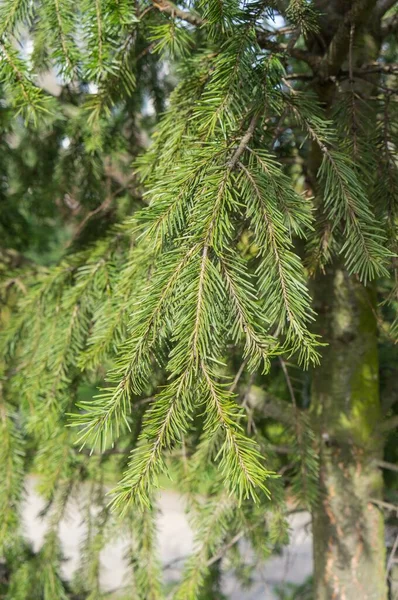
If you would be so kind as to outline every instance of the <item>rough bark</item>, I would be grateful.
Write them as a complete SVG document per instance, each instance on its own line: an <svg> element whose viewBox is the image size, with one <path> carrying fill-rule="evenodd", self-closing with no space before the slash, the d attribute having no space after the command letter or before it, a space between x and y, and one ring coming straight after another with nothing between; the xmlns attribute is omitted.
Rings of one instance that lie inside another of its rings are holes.
<svg viewBox="0 0 398 600"><path fill-rule="evenodd" d="M329 265L326 275L320 274L313 285L314 305L318 315L317 322L318 332L329 346L324 348L321 366L313 373L312 409L320 452L320 500L313 512L315 600L386 600L384 520L379 508L370 500L382 497L382 476L375 463L382 457L382 441L377 429L380 419L378 348L374 290L366 288L339 265ZM376 0L328 0L316 0L316 5L325 7L324 20L321 24L321 37L327 44L327 49L321 49L320 82L314 87L321 102L328 110L332 107L336 90L334 81L326 78L348 65L351 30L355 33L351 62L355 68L374 60L380 46L378 21L370 16L375 9ZM314 147L311 154L309 168L314 175L317 171L322 157L319 149ZM318 41L315 37L311 50L317 51ZM371 87L367 90L355 90L366 96Z"/></svg>
<svg viewBox="0 0 398 600"><path fill-rule="evenodd" d="M379 396L377 330L374 310L375 294L348 275L341 267L330 267L328 272L316 280L314 287L314 301L318 316L319 332L328 346L324 348L322 364L313 374L312 406L315 425L318 432L320 459L320 500L313 513L315 598L319 600L384 600L387 596L385 581L385 556L383 515L370 499L382 497L382 477L374 462L381 457L382 442L376 432L381 415Z"/></svg>

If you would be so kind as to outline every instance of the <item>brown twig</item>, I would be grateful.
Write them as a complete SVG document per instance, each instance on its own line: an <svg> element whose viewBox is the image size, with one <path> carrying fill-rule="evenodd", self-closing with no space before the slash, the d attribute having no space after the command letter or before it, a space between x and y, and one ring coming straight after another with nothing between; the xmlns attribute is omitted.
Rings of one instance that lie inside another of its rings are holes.
<svg viewBox="0 0 398 600"><path fill-rule="evenodd" d="M77 239L83 230L89 220L94 216L102 212L106 212L106 211L110 206L113 200L113 196L107 196L103 202L95 209L89 212L80 223L76 230L74 235L73 240Z"/></svg>
<svg viewBox="0 0 398 600"><path fill-rule="evenodd" d="M398 505L395 505L386 501L375 498L370 498L369 501L377 506L378 506L383 509L387 510L391 512L395 512L398 517Z"/></svg>
<svg viewBox="0 0 398 600"><path fill-rule="evenodd" d="M186 11L179 8L171 2L167 0L153 0L153 6L161 12L165 13L174 18L177 18L186 22L194 26L202 26L205 21L198 15L190 11Z"/></svg>
<svg viewBox="0 0 398 600"><path fill-rule="evenodd" d="M233 155L229 161L228 166L229 170L232 170L236 165L239 159L242 154L246 149L248 144L252 137L258 120L258 113L253 115L253 116L246 132L241 139L241 140Z"/></svg>
<svg viewBox="0 0 398 600"><path fill-rule="evenodd" d="M398 465L382 460L378 460L374 462L376 462L376 465L382 469L390 470L393 471L398 472Z"/></svg>
<svg viewBox="0 0 398 600"><path fill-rule="evenodd" d="M269 50L275 53L283 54L287 54L291 57L306 63L315 71L318 69L321 61L320 57L313 54L307 50L288 46L287 44L280 44L271 40L261 31L257 31L257 41L260 47L264 49Z"/></svg>
<svg viewBox="0 0 398 600"><path fill-rule="evenodd" d="M247 364L247 359L245 359L240 366L239 370L238 370L234 379L229 389L230 393L234 392L245 369Z"/></svg>

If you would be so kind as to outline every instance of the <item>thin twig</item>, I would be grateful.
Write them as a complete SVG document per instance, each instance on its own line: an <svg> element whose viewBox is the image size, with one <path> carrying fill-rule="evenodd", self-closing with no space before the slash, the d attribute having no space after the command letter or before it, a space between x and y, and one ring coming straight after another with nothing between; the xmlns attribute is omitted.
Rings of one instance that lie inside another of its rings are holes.
<svg viewBox="0 0 398 600"><path fill-rule="evenodd" d="M375 73L392 74L398 73L398 63L393 63L389 64L370 64L358 69L353 70L354 75L359 75ZM342 70L341 73L345 73Z"/></svg>
<svg viewBox="0 0 398 600"><path fill-rule="evenodd" d="M302 73L292 73L285 75L284 79L289 80L304 80L306 81L315 79L314 78L314 74Z"/></svg>
<svg viewBox="0 0 398 600"><path fill-rule="evenodd" d="M398 472L398 465L382 460L378 460L374 462L376 462L376 465L382 469L390 470L393 471Z"/></svg>
<svg viewBox="0 0 398 600"><path fill-rule="evenodd" d="M195 26L202 26L205 22L200 16L190 11L186 11L179 8L171 2L167 0L152 0L154 7L158 9L159 11L169 15L173 18L177 18L191 24Z"/></svg>
<svg viewBox="0 0 398 600"><path fill-rule="evenodd" d="M369 500L371 503L391 512L395 512L398 517L398 505L395 505L391 503L375 498L370 498Z"/></svg>
<svg viewBox="0 0 398 600"><path fill-rule="evenodd" d="M297 404L293 386L284 360L280 357L279 356L279 361L286 381L289 392L292 402L293 406L297 409Z"/></svg>
<svg viewBox="0 0 398 600"><path fill-rule="evenodd" d="M231 171L234 168L243 152L246 150L248 144L252 137L259 117L258 113L253 115L253 116L246 132L242 138L236 150L228 163L228 167Z"/></svg>
<svg viewBox="0 0 398 600"><path fill-rule="evenodd" d="M105 212L110 206L113 200L113 196L107 196L103 202L95 209L91 211L86 215L77 228L74 235L73 240L79 237L80 234L86 225L89 220L94 216L102 212Z"/></svg>
<svg viewBox="0 0 398 600"><path fill-rule="evenodd" d="M260 47L264 49L269 50L275 53L286 54L298 60L306 62L315 72L319 66L321 59L319 56L313 54L307 50L296 48L289 48L287 44L282 44L269 40L263 32L257 30L257 41Z"/></svg>
<svg viewBox="0 0 398 600"><path fill-rule="evenodd" d="M223 557L229 549L235 545L240 539L242 539L246 532L242 531L238 533L226 544L212 557L207 561L206 566L208 567L212 565Z"/></svg>
<svg viewBox="0 0 398 600"><path fill-rule="evenodd" d="M230 392L234 392L241 377L247 364L247 359L245 359L240 366L239 370L237 372L232 384L231 385L229 389Z"/></svg>

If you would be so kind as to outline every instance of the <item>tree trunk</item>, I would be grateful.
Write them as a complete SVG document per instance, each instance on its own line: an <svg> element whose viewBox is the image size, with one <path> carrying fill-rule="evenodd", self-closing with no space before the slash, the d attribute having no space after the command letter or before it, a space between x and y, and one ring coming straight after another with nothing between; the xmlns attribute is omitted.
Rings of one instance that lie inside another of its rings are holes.
<svg viewBox="0 0 398 600"><path fill-rule="evenodd" d="M382 442L376 431L380 416L378 365L377 328L374 309L376 297L373 290L365 287L339 267L334 266L324 275L320 275L314 284L314 303L318 316L318 332L329 345L323 349L322 365L313 372L312 409L318 437L320 458L320 497L313 516L315 600L385 600L387 596L385 577L385 550L383 516L371 499L382 497L382 476L375 463L381 454Z"/></svg>

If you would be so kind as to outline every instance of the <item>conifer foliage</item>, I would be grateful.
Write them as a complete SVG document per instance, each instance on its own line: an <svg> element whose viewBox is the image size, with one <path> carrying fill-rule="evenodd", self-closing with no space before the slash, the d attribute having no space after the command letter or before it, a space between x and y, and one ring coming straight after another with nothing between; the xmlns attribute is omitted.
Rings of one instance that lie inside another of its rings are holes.
<svg viewBox="0 0 398 600"><path fill-rule="evenodd" d="M310 423L300 391L306 370L319 364L323 342L311 330L315 318L307 279L337 257L361 282L384 281L393 322L397 293L392 279L397 245L396 195L397 185L395 98L392 89L394 51L386 51L375 66L360 64L327 73L317 48L320 14L315 3L306 0L274 1L203 0L174 4L168 1L92 0L75 3L68 0L5 0L0 6L0 67L3 101L14 121L3 126L4 134L20 139L43 137L54 145L50 177L30 182L33 189L52 185L48 196L75 203L83 217L62 258L46 268L30 262L1 276L5 295L13 288L12 309L2 340L4 358L0 410L0 514L0 553L14 565L10 585L12 598L28 598L24 586L30 577L43 600L72 597L59 575L58 525L69 498L86 479L99 512L87 507L88 530L83 554L90 564L90 577L75 584L84 598L99 598L99 552L116 526L130 535L132 587L137 598L162 599L161 571L156 556L156 489L167 473L175 474L187 494L197 527L197 552L188 562L175 599L199 599L214 559L237 550L233 541L242 531L260 555L286 540L282 492L288 486L301 507L317 502L317 457ZM26 551L19 517L25 473L32 466L24 455L33 452L33 470L39 473L51 525L36 568L21 575ZM338 78L336 112L326 111L309 84L314 78L327 86L328 77ZM279 465L268 423L282 423L282 439L291 444L292 462L276 477ZM265 385L270 368L282 397L250 405L254 382ZM12 194L16 167L5 166L4 196ZM44 74L55 72L62 91L57 95L47 90ZM121 475L110 493L105 482L108 471ZM355 76L373 91L362 96L353 85ZM210 498L203 505L193 498L198 490ZM369 113L376 127L358 127ZM320 168L311 173L311 159L320 155ZM97 216L106 215L104 227L91 226ZM88 396L81 391L95 384L99 390ZM254 533L261 528L261 544Z"/></svg>

